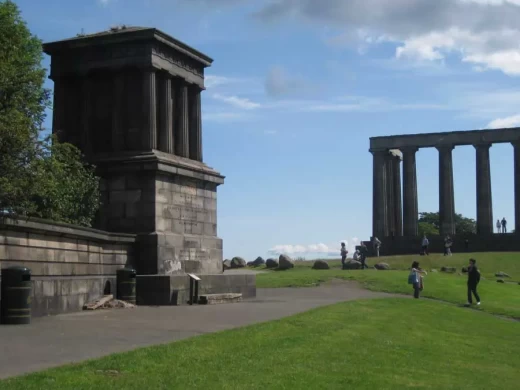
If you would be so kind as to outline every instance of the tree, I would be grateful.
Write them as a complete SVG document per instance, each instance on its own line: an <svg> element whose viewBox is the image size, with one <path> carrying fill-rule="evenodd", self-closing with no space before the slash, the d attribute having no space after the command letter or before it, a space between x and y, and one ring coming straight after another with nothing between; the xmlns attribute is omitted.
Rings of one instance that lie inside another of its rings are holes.
<svg viewBox="0 0 520 390"><path fill-rule="evenodd" d="M419 234L438 235L440 231L440 221L438 212L423 212L419 214ZM473 219L465 217L460 214L455 214L455 218L456 234L476 234L476 221ZM421 229L423 230L421 233Z"/></svg>
<svg viewBox="0 0 520 390"><path fill-rule="evenodd" d="M0 1L0 213L18 216L32 216L89 226L99 206L99 181L94 175L94 167L84 164L79 150L70 144L62 144L52 137L39 141L39 135L45 116L45 109L49 103L49 91L44 89L45 71L41 66L42 54L41 40L32 35L21 17L17 6L10 0Z"/></svg>

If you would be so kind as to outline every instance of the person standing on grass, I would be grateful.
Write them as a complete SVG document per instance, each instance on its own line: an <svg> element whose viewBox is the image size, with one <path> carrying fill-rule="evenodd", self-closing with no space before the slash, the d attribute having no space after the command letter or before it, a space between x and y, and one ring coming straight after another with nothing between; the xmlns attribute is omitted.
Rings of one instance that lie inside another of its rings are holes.
<svg viewBox="0 0 520 390"><path fill-rule="evenodd" d="M429 241L425 234L422 240L422 254L425 255L429 255L428 249L429 243Z"/></svg>
<svg viewBox="0 0 520 390"><path fill-rule="evenodd" d="M496 227L497 229L497 233L501 233L501 223L499 219L497 219Z"/></svg>
<svg viewBox="0 0 520 390"><path fill-rule="evenodd" d="M504 216L501 222L502 228L502 233L507 233L507 221Z"/></svg>
<svg viewBox="0 0 520 390"><path fill-rule="evenodd" d="M472 305L472 295L474 295L477 302L477 306L481 304L480 298L477 292L477 287L480 281L480 273L477 268L475 259L469 259L468 274L467 288L468 294L468 302L467 306Z"/></svg>
<svg viewBox="0 0 520 390"><path fill-rule="evenodd" d="M381 242L377 237L374 237L373 244L375 251L376 257L379 257L380 255L380 247L382 243Z"/></svg>
<svg viewBox="0 0 520 390"><path fill-rule="evenodd" d="M414 299L418 299L420 295L420 291L424 290L423 289L423 278L421 274L427 275L427 272L422 270L419 266L419 262L415 261L414 260L411 267L411 271L408 278L408 283L413 285L414 293Z"/></svg>
<svg viewBox="0 0 520 390"><path fill-rule="evenodd" d="M342 269L345 265L346 259L347 258L348 250L347 250L344 242L341 243L341 247L340 254L341 252L341 257Z"/></svg>

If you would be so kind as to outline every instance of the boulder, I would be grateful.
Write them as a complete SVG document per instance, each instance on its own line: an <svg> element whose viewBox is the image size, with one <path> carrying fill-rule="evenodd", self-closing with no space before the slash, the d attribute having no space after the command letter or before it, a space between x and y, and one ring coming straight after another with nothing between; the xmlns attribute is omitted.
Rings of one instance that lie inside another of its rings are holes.
<svg viewBox="0 0 520 390"><path fill-rule="evenodd" d="M345 262L343 266L343 269L346 270L357 269L361 269L362 267L362 266L361 262L354 260L350 260L346 262Z"/></svg>
<svg viewBox="0 0 520 390"><path fill-rule="evenodd" d="M445 266L441 267L441 272L453 273L456 272L456 268L454 267L443 267Z"/></svg>
<svg viewBox="0 0 520 390"><path fill-rule="evenodd" d="M328 263L326 261L322 260L316 260L314 263L312 268L314 269L321 270L328 269L330 268Z"/></svg>
<svg viewBox="0 0 520 390"><path fill-rule="evenodd" d="M390 266L386 263L379 263L374 266L377 270L390 270Z"/></svg>
<svg viewBox="0 0 520 390"><path fill-rule="evenodd" d="M245 260L243 258L239 257L234 257L231 261L231 268L235 269L238 268L243 268L247 265Z"/></svg>
<svg viewBox="0 0 520 390"><path fill-rule="evenodd" d="M494 275L497 277L505 278L509 278L511 277L507 274L503 272L499 272Z"/></svg>
<svg viewBox="0 0 520 390"><path fill-rule="evenodd" d="M462 273L468 273L468 267L462 267Z"/></svg>
<svg viewBox="0 0 520 390"><path fill-rule="evenodd" d="M247 261L247 266L250 267L254 267L254 262L252 261L248 262Z"/></svg>
<svg viewBox="0 0 520 390"><path fill-rule="evenodd" d="M285 270L290 269L294 267L294 261L288 256L283 254L279 256L278 268L281 270Z"/></svg>
<svg viewBox="0 0 520 390"><path fill-rule="evenodd" d="M224 269L230 269L232 268L231 264L231 260L226 259L225 261L224 259L223 265Z"/></svg>
<svg viewBox="0 0 520 390"><path fill-rule="evenodd" d="M278 266L278 261L275 259L273 259L271 258L266 260L266 268L270 269L279 267Z"/></svg>
<svg viewBox="0 0 520 390"><path fill-rule="evenodd" d="M501 279L497 280L497 283L505 283L505 281Z"/></svg>
<svg viewBox="0 0 520 390"><path fill-rule="evenodd" d="M252 266L257 267L258 267L265 264L265 260L261 257L257 257L252 263Z"/></svg>

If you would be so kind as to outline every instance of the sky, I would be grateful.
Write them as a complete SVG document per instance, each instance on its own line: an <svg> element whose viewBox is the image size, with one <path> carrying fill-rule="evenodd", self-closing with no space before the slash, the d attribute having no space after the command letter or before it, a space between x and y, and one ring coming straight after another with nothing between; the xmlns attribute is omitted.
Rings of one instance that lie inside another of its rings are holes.
<svg viewBox="0 0 520 390"><path fill-rule="evenodd" d="M370 239L372 226L372 157L368 150L370 137L377 136L520 126L520 0L136 0L18 0L18 4L31 31L45 42L101 31L120 24L155 27L212 57L216 61L206 71L206 90L203 94L203 142L205 162L226 176L225 184L218 188L218 234L224 241L224 257L242 256L248 260L285 253L295 258L338 257L340 242L345 241L351 253L357 241ZM491 147L492 194L494 219L506 218L514 229L513 147L507 143ZM475 149L471 146L457 147L453 153L456 213L476 218ZM438 152L434 149L421 149L417 154L419 212L438 212ZM50 114L44 126L52 127Z"/></svg>

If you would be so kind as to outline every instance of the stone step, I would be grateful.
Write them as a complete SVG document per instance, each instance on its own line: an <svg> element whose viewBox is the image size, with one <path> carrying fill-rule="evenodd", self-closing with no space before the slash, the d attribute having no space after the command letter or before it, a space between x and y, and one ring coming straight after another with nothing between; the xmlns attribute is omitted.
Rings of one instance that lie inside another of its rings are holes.
<svg viewBox="0 0 520 390"><path fill-rule="evenodd" d="M199 296L199 304L212 304L231 303L240 302L242 299L242 293L222 293L220 294L205 294Z"/></svg>

